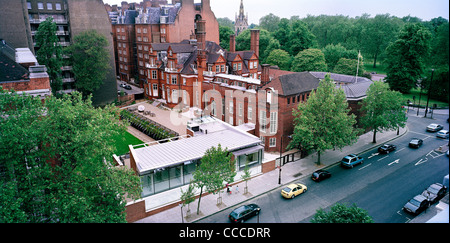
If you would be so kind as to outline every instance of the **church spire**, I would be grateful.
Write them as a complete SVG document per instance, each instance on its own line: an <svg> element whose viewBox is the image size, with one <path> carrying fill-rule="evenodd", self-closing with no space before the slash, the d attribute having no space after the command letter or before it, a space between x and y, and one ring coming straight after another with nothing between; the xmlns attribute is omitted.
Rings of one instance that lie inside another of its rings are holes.
<svg viewBox="0 0 450 243"><path fill-rule="evenodd" d="M244 9L243 0L241 0L240 6L240 10L239 15L241 18L245 16L244 13Z"/></svg>
<svg viewBox="0 0 450 243"><path fill-rule="evenodd" d="M240 15L236 16L235 23L235 32L236 36L248 28L248 15L247 17L244 13L244 9L243 0L241 0L239 14Z"/></svg>

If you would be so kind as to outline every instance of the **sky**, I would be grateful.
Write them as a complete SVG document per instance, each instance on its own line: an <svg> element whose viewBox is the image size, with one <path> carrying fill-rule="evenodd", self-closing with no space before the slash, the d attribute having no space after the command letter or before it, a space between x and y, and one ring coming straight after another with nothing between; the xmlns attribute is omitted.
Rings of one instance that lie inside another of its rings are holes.
<svg viewBox="0 0 450 243"><path fill-rule="evenodd" d="M301 19L309 15L317 16L322 14L327 15L342 15L352 17L356 17L368 12L372 18L378 14L384 14L388 13L392 16L402 17L410 15L426 21L439 17L449 19L449 0L275 0L244 0L244 11L248 13L249 23L259 24L260 18L271 13L281 18L289 18L292 16L299 16ZM211 7L217 18L222 18L227 17L234 22L235 14L239 12L240 0L211 0ZM120 5L123 0L103 0L104 3ZM143 0L126 0L129 2L140 2ZM201 0L195 0L195 2L201 2Z"/></svg>

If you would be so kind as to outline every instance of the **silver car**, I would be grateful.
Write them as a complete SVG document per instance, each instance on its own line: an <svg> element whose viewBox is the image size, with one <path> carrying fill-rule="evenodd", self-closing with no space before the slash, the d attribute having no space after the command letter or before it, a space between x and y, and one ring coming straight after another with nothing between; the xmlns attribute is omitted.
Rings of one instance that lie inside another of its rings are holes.
<svg viewBox="0 0 450 243"><path fill-rule="evenodd" d="M443 130L439 131L436 135L437 137L445 139L449 138L449 131L447 130Z"/></svg>
<svg viewBox="0 0 450 243"><path fill-rule="evenodd" d="M435 132L439 131L443 129L443 126L439 124L431 123L433 124L428 125L426 129L427 131L431 132Z"/></svg>
<svg viewBox="0 0 450 243"><path fill-rule="evenodd" d="M432 204L436 202L445 196L447 188L443 185L439 183L435 183L431 185L427 188L427 189L423 191L421 195L427 198L428 201Z"/></svg>

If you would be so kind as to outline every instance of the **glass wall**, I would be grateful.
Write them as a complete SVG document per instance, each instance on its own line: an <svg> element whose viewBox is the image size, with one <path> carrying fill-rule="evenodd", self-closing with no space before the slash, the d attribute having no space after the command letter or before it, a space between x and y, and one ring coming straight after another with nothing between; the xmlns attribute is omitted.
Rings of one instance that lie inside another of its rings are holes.
<svg viewBox="0 0 450 243"><path fill-rule="evenodd" d="M256 165L260 165L262 160L262 150L259 150L253 153L240 155L237 157L238 170L241 170L245 169L245 166L247 162L250 168L251 167Z"/></svg>
<svg viewBox="0 0 450 243"><path fill-rule="evenodd" d="M142 197L144 197L161 192L178 187L188 184L193 178L193 173L195 170L197 164L200 160L186 162L182 165L161 169L155 171L151 173L141 176L141 182L143 190Z"/></svg>

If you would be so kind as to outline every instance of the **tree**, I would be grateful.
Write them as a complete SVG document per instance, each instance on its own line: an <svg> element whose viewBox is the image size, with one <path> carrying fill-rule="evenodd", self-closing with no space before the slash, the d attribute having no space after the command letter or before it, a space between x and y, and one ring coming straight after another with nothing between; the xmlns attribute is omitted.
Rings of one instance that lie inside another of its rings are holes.
<svg viewBox="0 0 450 243"><path fill-rule="evenodd" d="M361 110L364 115L362 116L360 121L363 127L373 129L373 143L376 143L376 133L385 130L394 130L399 128L397 127L405 127L407 119L406 114L402 106L406 103L400 92L389 90L389 86L382 81L375 81L369 88L367 91L367 96L363 101Z"/></svg>
<svg viewBox="0 0 450 243"><path fill-rule="evenodd" d="M365 26L364 33L362 36L364 43L364 51L373 58L373 68L376 68L376 63L380 55L384 54L385 50L389 43L393 41L399 30L402 24L400 20L387 14L379 14L374 17L368 20Z"/></svg>
<svg viewBox="0 0 450 243"><path fill-rule="evenodd" d="M220 143L217 148L213 147L207 150L193 174L194 182L197 187L200 188L200 195L197 210L197 214L199 214L200 203L204 187L210 193L218 193L223 187L224 181L229 183L233 182L236 175L235 168L235 161L231 159L232 154L228 152L226 148L222 149Z"/></svg>
<svg viewBox="0 0 450 243"><path fill-rule="evenodd" d="M321 208L316 211L316 213L311 220L311 223L373 223L373 220L366 210L359 208L354 204L350 207L343 204L338 203L331 207L329 212L327 212Z"/></svg>
<svg viewBox="0 0 450 243"><path fill-rule="evenodd" d="M115 148L113 137L125 131L127 126L118 120L118 110L111 106L97 109L93 108L89 98L84 102L80 93L76 92L61 98L49 97L43 102L38 98L10 93L0 90L0 156L0 168L5 168L4 176L0 177L0 182L7 185L6 190L0 190L0 198L14 199L16 203L5 208L13 210L14 215L7 216L3 211L3 207L0 208L0 221L18 220L14 222L126 222L125 208L126 204L125 194L134 199L139 198L141 193L140 180L131 169L113 166L111 157Z"/></svg>
<svg viewBox="0 0 450 243"><path fill-rule="evenodd" d="M276 49L272 51L271 51L267 58L265 63L278 66L281 70L289 70L291 61L291 59L290 54L285 51L280 49Z"/></svg>
<svg viewBox="0 0 450 243"><path fill-rule="evenodd" d="M281 49L285 50L292 56L296 56L299 52L309 48L313 48L317 46L316 39L314 35L309 31L306 24L300 20L292 19L291 21L285 18L282 18L278 25L278 29L273 33L273 37L278 40L281 45Z"/></svg>
<svg viewBox="0 0 450 243"><path fill-rule="evenodd" d="M181 188L181 195L180 200L182 201L182 205L185 206L187 205L188 206L188 210L187 211L188 215L190 214L190 210L189 207L190 203L194 202L195 200L195 195L194 191L195 187L194 184L190 183L186 191L183 191Z"/></svg>
<svg viewBox="0 0 450 243"><path fill-rule="evenodd" d="M230 28L227 26L219 26L220 46L225 49L229 50L230 40L230 35L234 34L234 31Z"/></svg>
<svg viewBox="0 0 450 243"><path fill-rule="evenodd" d="M269 14L260 18L259 22L259 26L264 29L272 33L278 29L278 25L280 21L280 17L277 16L272 13Z"/></svg>
<svg viewBox="0 0 450 243"><path fill-rule="evenodd" d="M364 64L362 58L360 58L359 65L358 67L358 60L353 59L341 58L336 65L333 71L335 73L342 74L351 75L355 76L358 69L358 76L363 76L364 72Z"/></svg>
<svg viewBox="0 0 450 243"><path fill-rule="evenodd" d="M333 70L341 58L352 59L358 59L358 52L355 50L348 50L343 46L340 44L335 45L331 44L330 44L323 48L322 51L325 57L326 62L328 69L329 72L334 72Z"/></svg>
<svg viewBox="0 0 450 243"><path fill-rule="evenodd" d="M107 39L96 31L94 30L88 30L74 37L74 44L67 48L70 54L73 62L73 72L75 76L76 82L75 84L78 90L86 97L95 91L100 88L106 77L107 72L111 69L109 62L109 53L107 49L108 43Z"/></svg>
<svg viewBox="0 0 450 243"><path fill-rule="evenodd" d="M62 52L62 48L59 44L59 40L56 34L57 30L57 26L52 17L48 17L47 19L40 24L35 36L36 42L36 47L40 48L36 51L36 58L39 64L46 66L49 77L51 82L51 86L53 95L58 95L58 91L62 89L63 84L61 74L61 69L63 65Z"/></svg>
<svg viewBox="0 0 450 243"><path fill-rule="evenodd" d="M297 148L301 147L310 151L316 151L318 155L318 160L317 164L320 164L320 153L326 150L338 148L341 149L346 146L354 143L357 139L357 134L358 130L353 128L356 123L355 114L348 115L349 111L348 105L344 91L336 87L328 73L324 80L320 81L319 86L315 92L313 91L308 99L305 103L299 103L298 108L293 110L294 120L294 132L292 140L287 149Z"/></svg>
<svg viewBox="0 0 450 243"><path fill-rule="evenodd" d="M244 195L245 194L249 193L248 192L248 188L247 183L250 179L251 178L251 174L250 169L248 165L248 160L245 165L245 167L243 171L243 174L241 175L241 179L245 181Z"/></svg>
<svg viewBox="0 0 450 243"><path fill-rule="evenodd" d="M235 25L234 27L234 22L230 19L227 17L223 17L225 18L217 18L218 24L219 22L219 27L229 27L230 29L234 29Z"/></svg>
<svg viewBox="0 0 450 243"><path fill-rule="evenodd" d="M321 50L317 49L308 49L301 51L297 54L292 62L291 72L292 71L296 72L313 71L325 71L327 70L327 66L325 62L325 58L323 53Z"/></svg>
<svg viewBox="0 0 450 243"><path fill-rule="evenodd" d="M387 73L386 81L389 85L391 89L405 93L410 93L411 88L415 87L417 80L421 78L424 68L424 62L428 55L430 47L429 39L431 38L431 33L420 23L418 24L406 24L400 32L396 41L388 46L387 50L387 57L386 61L387 65L386 69Z"/></svg>

